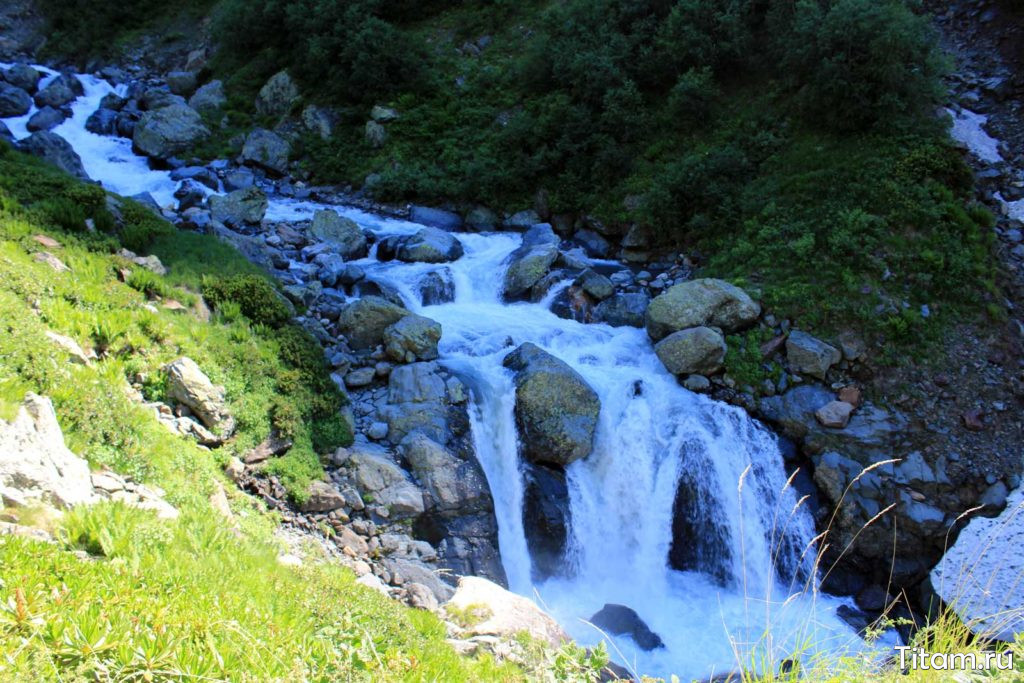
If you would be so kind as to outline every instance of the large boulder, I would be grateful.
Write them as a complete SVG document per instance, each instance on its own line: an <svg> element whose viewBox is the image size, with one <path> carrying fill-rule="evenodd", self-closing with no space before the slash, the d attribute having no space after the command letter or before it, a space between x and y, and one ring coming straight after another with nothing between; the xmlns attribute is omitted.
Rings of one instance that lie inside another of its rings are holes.
<svg viewBox="0 0 1024 683"><path fill-rule="evenodd" d="M455 298L455 286L450 271L446 268L438 271L432 271L424 275L417 284L422 304L427 306L452 302Z"/></svg>
<svg viewBox="0 0 1024 683"><path fill-rule="evenodd" d="M228 436L234 431L235 419L227 409L224 386L214 386L209 378L194 361L187 357L182 357L164 366L164 371L167 377L167 390L170 397L188 407L202 422L206 427L223 436Z"/></svg>
<svg viewBox="0 0 1024 683"><path fill-rule="evenodd" d="M228 226L259 225L267 211L269 202L263 191L255 187L250 187L246 189L237 190L226 195L215 195L210 197L209 202L212 218Z"/></svg>
<svg viewBox="0 0 1024 683"><path fill-rule="evenodd" d="M645 323L645 315L651 300L647 294L641 293L619 293L611 296L594 307L592 317L595 322L603 322L613 326L621 326L644 327Z"/></svg>
<svg viewBox="0 0 1024 683"><path fill-rule="evenodd" d="M593 615L590 620L594 625L613 635L626 635L632 638L642 650L647 651L665 647L662 639L652 631L633 609L620 604L605 604L603 608Z"/></svg>
<svg viewBox="0 0 1024 683"><path fill-rule="evenodd" d="M459 578L457 590L445 606L451 612L476 616L466 628L468 636L490 636L502 638L515 638L525 632L535 639L556 648L569 641L569 637L553 618L544 612L529 599L515 594L483 578L467 576Z"/></svg>
<svg viewBox="0 0 1024 683"><path fill-rule="evenodd" d="M256 129L246 137L242 151L242 158L247 164L261 167L277 175L283 175L287 172L290 153L290 144L275 133L264 129Z"/></svg>
<svg viewBox="0 0 1024 683"><path fill-rule="evenodd" d="M755 322L760 314L760 306L741 289L725 281L714 279L698 279L675 285L652 300L646 315L646 328L652 340L659 341L673 332L699 326L717 327L727 333L734 332Z"/></svg>
<svg viewBox="0 0 1024 683"><path fill-rule="evenodd" d="M185 98L170 92L170 90L160 87L146 89L138 99L138 106L143 111L150 111L172 106L188 106Z"/></svg>
<svg viewBox="0 0 1024 683"><path fill-rule="evenodd" d="M367 244L365 236L357 224L350 219L342 216L331 210L324 209L316 212L309 229L310 236L331 244L345 260L360 258L367 254Z"/></svg>
<svg viewBox="0 0 1024 683"><path fill-rule="evenodd" d="M139 153L159 159L166 159L185 152L207 139L210 135L209 129L204 125L200 116L195 110L185 105L176 104L151 111L144 112L135 125L133 136L133 148Z"/></svg>
<svg viewBox="0 0 1024 683"><path fill-rule="evenodd" d="M89 180L80 157L63 137L50 131L39 131L20 141L19 145L22 150L32 155L40 157L69 174L84 180Z"/></svg>
<svg viewBox="0 0 1024 683"><path fill-rule="evenodd" d="M339 329L354 349L371 349L384 342L384 334L386 330L403 318L411 314L408 310L377 296L366 296L346 306L341 310L338 320Z"/></svg>
<svg viewBox="0 0 1024 683"><path fill-rule="evenodd" d="M332 137L337 126L339 117L337 112L334 110L313 105L309 105L303 109L301 116L302 123L308 131L317 135L323 140L328 140Z"/></svg>
<svg viewBox="0 0 1024 683"><path fill-rule="evenodd" d="M385 329L383 335L383 340L387 354L395 361L405 363L434 360L438 357L438 343L442 334L441 324L420 315L410 314L403 317Z"/></svg>
<svg viewBox="0 0 1024 683"><path fill-rule="evenodd" d="M27 92L20 88L10 84L0 82L0 118L17 117L26 114L31 109L32 103L32 98Z"/></svg>
<svg viewBox="0 0 1024 683"><path fill-rule="evenodd" d="M34 68L24 63L20 63L12 66L2 73L3 80L15 87L25 91L30 95L36 92L38 84L42 77L42 74Z"/></svg>
<svg viewBox="0 0 1024 683"><path fill-rule="evenodd" d="M396 257L403 262L417 262L434 263L451 262L463 256L464 250L462 245L457 238L444 230L432 227L427 227L408 237L402 238L396 251Z"/></svg>
<svg viewBox="0 0 1024 683"><path fill-rule="evenodd" d="M300 509L304 512L324 513L343 508L346 504L344 496L332 485L322 481L313 481L308 488L306 500L300 505Z"/></svg>
<svg viewBox="0 0 1024 683"><path fill-rule="evenodd" d="M279 118L289 113L300 98L298 87L290 76L287 71L281 71L271 77L260 90L255 101L256 111L262 116L273 118Z"/></svg>
<svg viewBox="0 0 1024 683"><path fill-rule="evenodd" d="M347 450L346 464L350 471L354 483L365 501L388 507L394 518L398 519L419 516L426 508L422 492L411 480L406 472L395 462L384 448L373 444L358 442Z"/></svg>
<svg viewBox="0 0 1024 683"><path fill-rule="evenodd" d="M221 80L214 80L198 88L188 101L189 106L202 114L214 114L220 110L227 104L227 100Z"/></svg>
<svg viewBox="0 0 1024 683"><path fill-rule="evenodd" d="M953 608L964 622L977 636L1011 642L1024 631L1024 594L1020 584L1024 571L1024 501L1024 489L1018 488L1007 497L1006 506L1001 514L993 518L977 517L968 522L952 545L930 573L931 586L942 601Z"/></svg>
<svg viewBox="0 0 1024 683"><path fill-rule="evenodd" d="M668 370L674 375L688 375L693 374L710 375L721 369L726 351L726 342L719 332L707 327L693 327L670 334L655 345L655 352Z"/></svg>
<svg viewBox="0 0 1024 683"><path fill-rule="evenodd" d="M524 296L546 275L559 256L558 239L549 224L539 224L530 228L523 236L521 246L510 255L504 281L504 296L508 299L516 299Z"/></svg>
<svg viewBox="0 0 1024 683"><path fill-rule="evenodd" d="M795 330L789 334L786 343L786 351L787 359L792 370L800 374L805 374L824 380L828 369L841 360L842 354L838 349L800 330Z"/></svg>
<svg viewBox="0 0 1024 683"><path fill-rule="evenodd" d="M458 516L492 509L492 500L486 479L477 462L457 458L439 444L420 432L412 432L405 436L400 445L400 451L411 467L414 474L428 494L431 504L441 515Z"/></svg>
<svg viewBox="0 0 1024 683"><path fill-rule="evenodd" d="M35 94L34 100L38 107L48 106L56 108L60 108L73 102L77 97L82 95L84 91L80 82L73 76L65 74L54 79L44 88Z"/></svg>
<svg viewBox="0 0 1024 683"><path fill-rule="evenodd" d="M118 114L115 110L104 108L99 108L88 117L85 126L88 131L98 135L109 136L117 134L117 128Z"/></svg>
<svg viewBox="0 0 1024 683"><path fill-rule="evenodd" d="M175 95L184 96L189 96L196 90L197 84L197 77L195 72L191 71L172 71L167 74L166 79L169 90Z"/></svg>
<svg viewBox="0 0 1024 683"><path fill-rule="evenodd" d="M73 453L67 448L51 402L48 398L29 393L11 423L0 419L0 503L4 506L19 506L41 503L65 508L93 501L93 488L87 462Z"/></svg>
<svg viewBox="0 0 1024 683"><path fill-rule="evenodd" d="M463 224L462 218L456 213L440 209L421 206L411 206L409 220L412 222L444 230L457 230L461 228Z"/></svg>
<svg viewBox="0 0 1024 683"><path fill-rule="evenodd" d="M601 403L597 394L578 373L565 363L531 343L525 343L504 358L504 366L515 371L516 400L515 412L524 454L530 462L544 462L565 466L591 453Z"/></svg>
<svg viewBox="0 0 1024 683"><path fill-rule="evenodd" d="M49 130L61 124L66 119L65 115L62 111L49 107L45 107L35 112L29 119L26 125L27 131L32 132Z"/></svg>
<svg viewBox="0 0 1024 683"><path fill-rule="evenodd" d="M447 445L457 436L468 432L468 418L465 407L466 398L464 385L455 377L447 375L436 362L420 362L396 367L390 373L386 405L380 411L381 418L388 424L388 440L398 444L407 434L418 431L440 444Z"/></svg>

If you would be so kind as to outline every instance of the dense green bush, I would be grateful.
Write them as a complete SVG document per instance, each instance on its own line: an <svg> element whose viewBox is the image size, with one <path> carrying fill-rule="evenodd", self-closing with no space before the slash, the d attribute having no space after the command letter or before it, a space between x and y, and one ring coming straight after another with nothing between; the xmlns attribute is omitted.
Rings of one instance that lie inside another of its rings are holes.
<svg viewBox="0 0 1024 683"><path fill-rule="evenodd" d="M210 276L203 280L203 295L207 302L216 309L226 302L232 302L238 305L242 314L254 323L277 327L284 325L291 317L292 313L287 303L267 278L259 275L238 275L221 278Z"/></svg>

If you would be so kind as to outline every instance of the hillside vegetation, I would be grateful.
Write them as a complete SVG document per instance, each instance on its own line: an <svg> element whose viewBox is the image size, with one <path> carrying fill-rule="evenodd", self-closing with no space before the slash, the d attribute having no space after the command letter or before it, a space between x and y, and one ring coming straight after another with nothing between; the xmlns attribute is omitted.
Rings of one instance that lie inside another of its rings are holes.
<svg viewBox="0 0 1024 683"><path fill-rule="evenodd" d="M352 439L342 424L323 429L325 411L336 413L342 398L327 381L320 350L296 328L278 318L263 322L250 318L252 300L226 298L224 283L249 282L248 291L275 296L273 286L237 253L211 237L176 232L135 203L121 200L122 225L106 210L103 191L70 178L34 159L0 145L0 418L9 419L28 390L51 397L70 449L88 459L93 469L108 468L163 489L182 515L175 521L160 521L153 513L110 503L78 508L59 519L31 510L0 510L5 518L50 529L60 542L49 545L11 536L0 537L0 680L462 680L518 680L518 670L485 660L463 659L444 643L445 627L433 614L404 608L375 591L356 585L352 572L327 561L296 569L279 564L280 544L272 538L276 519L226 481L220 471L228 457L262 441L273 425L290 430L297 447L274 464L299 493L322 470L313 448L328 449ZM214 381L223 384L238 422L236 439L214 452L172 433L129 396L129 382L141 382L148 400L162 397L161 364L183 354L195 359ZM165 278L134 266L114 253L124 243L137 249L149 242L171 270ZM89 365L71 364L63 350L45 337L47 330L71 337L99 357ZM232 520L217 514L207 500L222 480L231 493ZM200 315L198 290L217 286L219 304L209 323ZM34 236L55 238L62 246L48 250L71 270L59 271L34 257L46 250ZM171 299L185 305L185 312L164 305ZM204 273L219 273L219 280L199 280ZM87 216L101 231L86 230ZM133 272L121 283L119 269ZM85 560L67 551L87 551Z"/></svg>

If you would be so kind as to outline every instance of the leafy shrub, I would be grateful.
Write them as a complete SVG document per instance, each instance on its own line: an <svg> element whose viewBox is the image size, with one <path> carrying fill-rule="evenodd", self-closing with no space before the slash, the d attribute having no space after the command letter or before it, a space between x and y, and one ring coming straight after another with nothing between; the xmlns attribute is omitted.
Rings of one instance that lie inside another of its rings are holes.
<svg viewBox="0 0 1024 683"><path fill-rule="evenodd" d="M216 309L224 302L232 302L238 306L241 313L254 323L279 328L291 319L291 310L272 284L264 277L257 275L238 275L223 278L208 277L203 280L203 295L207 302Z"/></svg>

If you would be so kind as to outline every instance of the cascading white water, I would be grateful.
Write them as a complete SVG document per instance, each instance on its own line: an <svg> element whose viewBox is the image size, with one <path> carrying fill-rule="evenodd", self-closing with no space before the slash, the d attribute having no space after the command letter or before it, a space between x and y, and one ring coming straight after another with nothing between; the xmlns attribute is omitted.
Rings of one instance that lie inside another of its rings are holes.
<svg viewBox="0 0 1024 683"><path fill-rule="evenodd" d="M774 437L740 410L688 392L663 368L643 330L563 320L547 310L551 297L538 303L502 303L500 291L505 260L521 241L515 234L458 234L466 255L447 266L376 261L372 254L359 262L371 279L399 291L409 308L442 323L441 361L464 378L474 397L471 421L477 454L494 496L501 554L511 590L536 598L580 643L597 644L604 636L585 621L606 603L629 605L665 641L665 648L643 653L627 638L612 638L612 653L639 673L700 678L745 666L769 653L777 660L810 642L821 651L859 649L859 639L834 614L839 601L813 591L813 526L808 512L797 508ZM593 453L567 468L571 524L566 575L535 582L523 522L524 485L513 412L515 399L511 373L501 364L508 351L529 340L572 366L599 393L601 409ZM90 176L124 196L148 191L161 205L171 204L176 184L167 172L151 170L126 140L97 136L85 130L85 121L105 94L118 90L98 77L80 76L87 93L72 105L73 116L54 130L74 146ZM348 208L277 198L271 200L267 221L308 220L316 209L330 208L381 236L414 233L420 226ZM455 287L454 302L424 307L417 296L417 284L426 273L447 267ZM693 538L676 538L690 562L684 571L669 567L678 486L686 492L685 508ZM26 116L6 121L17 139L26 136Z"/></svg>

